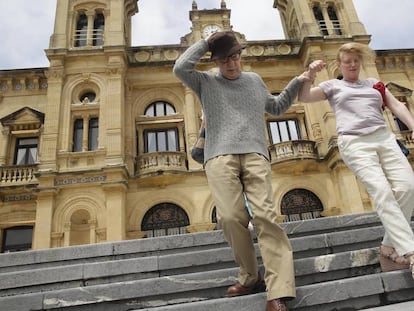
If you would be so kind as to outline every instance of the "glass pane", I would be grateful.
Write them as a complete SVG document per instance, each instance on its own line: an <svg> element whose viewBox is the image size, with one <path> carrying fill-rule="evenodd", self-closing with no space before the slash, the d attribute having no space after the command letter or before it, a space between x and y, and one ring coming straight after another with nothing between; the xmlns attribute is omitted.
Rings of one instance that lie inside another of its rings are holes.
<svg viewBox="0 0 414 311"><path fill-rule="evenodd" d="M99 46L103 45L104 24L104 18L103 14L98 14L95 19L94 21L93 40L93 45L95 46Z"/></svg>
<svg viewBox="0 0 414 311"><path fill-rule="evenodd" d="M88 150L96 150L98 147L98 134L99 130L98 123L98 118L91 118L89 122L88 144Z"/></svg>
<svg viewBox="0 0 414 311"><path fill-rule="evenodd" d="M272 140L272 143L275 144L280 142L279 130L278 129L277 122L270 122L270 128Z"/></svg>
<svg viewBox="0 0 414 311"><path fill-rule="evenodd" d="M157 135L157 140L158 151L160 152L167 151L166 138L166 132L158 132Z"/></svg>
<svg viewBox="0 0 414 311"><path fill-rule="evenodd" d="M166 114L169 115L175 114L175 110L173 106L167 103L166 106Z"/></svg>
<svg viewBox="0 0 414 311"><path fill-rule="evenodd" d="M13 228L5 229L4 231L3 248L3 252L16 251L27 250L31 248L32 243L33 227L15 227Z"/></svg>
<svg viewBox="0 0 414 311"><path fill-rule="evenodd" d="M148 106L145 112L145 116L152 117L156 116L154 114L155 105L154 107L154 105L150 105L149 108Z"/></svg>
<svg viewBox="0 0 414 311"><path fill-rule="evenodd" d="M165 106L163 102L158 102L156 103L155 104L155 116L164 116L165 114L165 110L164 108Z"/></svg>
<svg viewBox="0 0 414 311"><path fill-rule="evenodd" d="M87 17L85 14L81 14L83 15L80 15L77 24L75 39L75 46L79 47L84 46L86 46L87 40L87 26L88 20L87 22Z"/></svg>
<svg viewBox="0 0 414 311"><path fill-rule="evenodd" d="M155 152L157 151L156 146L156 136L155 132L148 132L147 135L147 151L148 153Z"/></svg>
<svg viewBox="0 0 414 311"><path fill-rule="evenodd" d="M25 162L26 154L27 150L25 149L19 149L17 150L16 163L14 164L19 165L23 165L27 164Z"/></svg>
<svg viewBox="0 0 414 311"><path fill-rule="evenodd" d="M27 164L34 164L36 162L37 158L37 147L35 148L30 148L28 151L28 157L26 165Z"/></svg>
<svg viewBox="0 0 414 311"><path fill-rule="evenodd" d="M290 140L298 140L299 138L298 136L296 122L294 120L290 120L289 119L288 124L290 135Z"/></svg>
<svg viewBox="0 0 414 311"><path fill-rule="evenodd" d="M281 141L289 141L289 138L287 124L286 122L280 122L279 125L280 134L281 138Z"/></svg>
<svg viewBox="0 0 414 311"><path fill-rule="evenodd" d="M39 138L36 137L32 138L22 138L18 140L18 145L20 146L37 145L38 139Z"/></svg>
<svg viewBox="0 0 414 311"><path fill-rule="evenodd" d="M82 151L83 130L83 120L81 119L77 119L74 124L73 143L73 150L74 152L78 152Z"/></svg>
<svg viewBox="0 0 414 311"><path fill-rule="evenodd" d="M178 147L177 139L176 130L172 129L170 129L167 134L168 136L168 150L171 151L177 151L179 150Z"/></svg>

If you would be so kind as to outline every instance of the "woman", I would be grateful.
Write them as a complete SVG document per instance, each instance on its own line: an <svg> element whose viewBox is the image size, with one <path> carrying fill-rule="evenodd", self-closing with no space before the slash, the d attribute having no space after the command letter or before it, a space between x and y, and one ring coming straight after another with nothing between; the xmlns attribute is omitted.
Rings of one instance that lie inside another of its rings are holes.
<svg viewBox="0 0 414 311"><path fill-rule="evenodd" d="M382 270L386 271L409 268L414 279L414 235L410 225L410 221L414 205L414 176L412 168L396 142L395 135L387 129L386 123L382 113L382 105L383 101L380 93L372 86L379 81L373 78L363 79L359 77L361 66L367 59L376 55L367 45L352 42L342 45L339 49L337 55L337 64L343 78L324 81L317 86L311 88L311 82L304 82L298 96L299 100L305 102L313 102L327 99L335 113L338 136L338 147L343 161L363 183L376 206L379 217L385 229L385 233L380 250L380 262ZM414 129L414 118L402 102L400 102L386 89L385 100L391 112L412 130ZM311 63L308 74L311 79L315 78L316 73L322 70L325 66L324 61L319 60ZM414 140L414 131L411 138Z"/></svg>

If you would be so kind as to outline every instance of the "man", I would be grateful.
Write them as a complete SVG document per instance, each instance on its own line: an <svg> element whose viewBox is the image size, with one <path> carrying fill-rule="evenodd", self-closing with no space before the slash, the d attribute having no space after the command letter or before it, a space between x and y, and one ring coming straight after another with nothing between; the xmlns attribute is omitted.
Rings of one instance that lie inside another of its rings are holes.
<svg viewBox="0 0 414 311"><path fill-rule="evenodd" d="M259 271L254 246L248 226L250 220L248 212L245 207L245 194L252 210L260 249L265 269L264 277L267 289L267 302L266 311L287 311L285 300L294 298L296 294L294 276L293 255L290 243L285 233L276 222L277 216L274 209L270 162L266 144L266 134L264 118L265 112L277 115L281 114L289 108L297 94L302 82L310 80L307 72L291 80L279 96L271 95L260 76L252 72L241 72L241 53L244 47L238 42L234 32L217 32L195 43L184 52L177 61L173 70L175 75L199 97L207 124L204 157L205 168L209 186L217 209L217 217L226 239L232 248L235 260L240 266L237 283L227 289L227 296L238 296L258 292L265 288ZM219 68L219 72L199 71L195 69L197 63L210 50L211 58Z"/></svg>

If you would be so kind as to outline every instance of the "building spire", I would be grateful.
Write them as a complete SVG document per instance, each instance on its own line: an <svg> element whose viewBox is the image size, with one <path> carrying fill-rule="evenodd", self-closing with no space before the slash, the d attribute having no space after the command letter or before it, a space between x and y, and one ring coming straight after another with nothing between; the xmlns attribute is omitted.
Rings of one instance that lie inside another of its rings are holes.
<svg viewBox="0 0 414 311"><path fill-rule="evenodd" d="M226 9L226 4L225 0L221 0L221 9Z"/></svg>
<svg viewBox="0 0 414 311"><path fill-rule="evenodd" d="M197 4L195 0L193 0L192 5L192 10L197 10Z"/></svg>

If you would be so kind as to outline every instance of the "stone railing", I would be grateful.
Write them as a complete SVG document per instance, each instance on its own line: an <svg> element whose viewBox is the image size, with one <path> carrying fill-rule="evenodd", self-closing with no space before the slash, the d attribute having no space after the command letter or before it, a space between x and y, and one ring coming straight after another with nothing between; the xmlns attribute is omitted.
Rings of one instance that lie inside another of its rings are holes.
<svg viewBox="0 0 414 311"><path fill-rule="evenodd" d="M270 146L269 150L271 155L272 163L276 163L289 160L308 159L319 159L317 151L315 147L315 141L299 140L294 141L288 141L276 144Z"/></svg>
<svg viewBox="0 0 414 311"><path fill-rule="evenodd" d="M410 157L413 157L414 151L414 140L410 137L412 137L412 132L410 131L402 131L398 133L395 133L397 138L400 139L403 144L409 149L410 153Z"/></svg>
<svg viewBox="0 0 414 311"><path fill-rule="evenodd" d="M142 155L138 158L136 171L137 175L149 174L154 172L163 171L187 171L186 160L186 153L182 152L155 152L153 153L147 153Z"/></svg>
<svg viewBox="0 0 414 311"><path fill-rule="evenodd" d="M0 167L0 186L21 185L29 184L33 183L37 183L37 179L35 175L37 169L37 165L30 165L26 166L6 166Z"/></svg>
<svg viewBox="0 0 414 311"><path fill-rule="evenodd" d="M130 63L138 65L147 66L153 64L158 66L160 62L174 62L188 47L192 43L187 43L182 45L166 45L154 47L155 46L148 46L134 47L129 50L128 56ZM299 53L301 46L301 41L295 40L266 40L264 41L256 41L242 42L247 45L242 54L242 57L270 57L292 55L296 55ZM205 61L210 61L209 57L206 55L201 59Z"/></svg>

